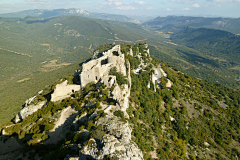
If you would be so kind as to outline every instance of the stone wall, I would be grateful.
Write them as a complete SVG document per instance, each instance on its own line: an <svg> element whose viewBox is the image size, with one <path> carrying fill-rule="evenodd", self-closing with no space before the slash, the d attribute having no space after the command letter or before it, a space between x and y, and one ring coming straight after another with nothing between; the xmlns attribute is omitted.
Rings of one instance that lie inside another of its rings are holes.
<svg viewBox="0 0 240 160"><path fill-rule="evenodd" d="M62 83L60 84L57 84L52 95L51 96L51 101L55 102L56 101L64 99L71 96L71 94L73 94L75 92L80 90L80 85L70 85L66 84L69 82L67 80Z"/></svg>
<svg viewBox="0 0 240 160"><path fill-rule="evenodd" d="M80 76L80 82L81 88L84 88L88 83L93 82L97 83L97 82L105 76L108 76L108 73L110 69L114 66L116 67L118 72L122 72L126 77L126 69L124 64L125 62L124 54L121 53L120 49L120 45L116 45L111 49L107 51L102 53L103 55L103 56L97 59L93 59L90 61L84 64L83 63L83 67L82 71L79 76Z"/></svg>

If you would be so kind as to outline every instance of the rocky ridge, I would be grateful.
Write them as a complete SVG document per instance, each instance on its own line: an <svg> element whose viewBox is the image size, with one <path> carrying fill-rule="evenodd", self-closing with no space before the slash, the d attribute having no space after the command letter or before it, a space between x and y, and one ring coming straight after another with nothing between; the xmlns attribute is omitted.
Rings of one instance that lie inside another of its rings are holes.
<svg viewBox="0 0 240 160"><path fill-rule="evenodd" d="M54 90L51 94L50 99L41 100L43 97L43 91L41 91L35 96L27 100L25 106L15 117L15 124L5 127L2 131L2 139L9 139L5 136L10 136L14 133L17 133L19 139L25 138L25 134L34 134L28 142L30 144L38 143L45 140L45 144L56 143L61 139L52 137L51 136L57 133L62 136L71 130L69 125L77 127L81 124L85 126L84 128L80 127L78 131L73 132L73 134L81 136L81 142L77 142L73 141L66 146L80 152L76 155L69 155L64 159L97 159L114 158L130 160L139 160L143 159L143 153L132 139L131 135L132 131L131 124L125 119L130 117L126 111L129 107L129 100L131 89L131 69L130 62L124 58L127 55L133 56L133 51L131 47L128 53L124 54L121 51L120 45L116 45L109 50L100 54L97 59L94 55L91 60L82 64L82 70L76 72L74 76L79 75L79 84L68 84L68 80L59 80L60 84L55 85ZM64 108L71 109L74 114L63 117ZM90 86L93 85L96 89L85 93L85 88ZM41 125L45 125L44 131L38 131L37 128ZM75 103L79 103L81 108L82 109L78 110ZM64 119L69 123L63 122L58 124L60 119ZM119 76L127 81L120 83ZM99 97L92 98L94 94L98 94ZM150 55L146 45L146 54ZM94 123L92 128L87 126L92 123ZM56 127L58 132L53 131ZM51 113L52 115L45 115L47 113ZM71 115L71 125L69 122ZM102 97L107 96L106 100ZM99 102L100 107L97 106Z"/></svg>
<svg viewBox="0 0 240 160"><path fill-rule="evenodd" d="M102 126L106 133L100 139L96 138L91 138L85 142L83 146L79 145L78 147L80 150L78 156L71 157L66 157L65 159L73 160L74 159L85 159L89 158L96 159L103 159L107 157L111 158L116 157L123 160L134 160L143 159L143 155L141 150L138 147L131 139L131 135L132 129L127 121L122 121L121 118L117 117L113 114L119 110L120 110L124 113L124 117L129 117L126 111L129 103L128 99L130 95L131 85L130 67L130 63L125 61L124 56L121 52L119 44L103 54L103 56L97 59L93 59L86 64L83 65L82 73L80 73L81 85L86 84L92 81L91 76L88 80L85 76L96 69L105 71L101 76L94 71L94 77L97 76L96 80L99 86L103 84L109 88L114 87L114 89L110 92L110 96L117 102L116 105L103 105L104 109L104 113L107 113L106 117L102 117L98 119L95 123L96 126ZM125 76L127 76L128 83L123 85L119 86L116 80L116 76L108 75L109 71L114 67L116 67L117 71L121 73ZM87 121L90 121L95 116L90 116ZM86 122L86 118L86 117L82 116L79 120L84 119ZM95 111L95 115L97 116L99 111ZM98 63L104 61L106 63ZM92 64L96 64L92 67L91 66ZM103 68L107 66L107 69Z"/></svg>

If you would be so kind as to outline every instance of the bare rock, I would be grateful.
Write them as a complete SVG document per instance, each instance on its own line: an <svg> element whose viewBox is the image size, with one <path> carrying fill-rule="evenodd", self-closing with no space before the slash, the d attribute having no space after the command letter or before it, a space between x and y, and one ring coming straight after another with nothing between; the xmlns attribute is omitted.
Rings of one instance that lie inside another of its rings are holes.
<svg viewBox="0 0 240 160"><path fill-rule="evenodd" d="M21 121L27 117L28 116L32 114L43 107L46 103L46 101L42 101L35 105L30 105L26 107L25 107L16 115L15 119L15 123L17 123Z"/></svg>

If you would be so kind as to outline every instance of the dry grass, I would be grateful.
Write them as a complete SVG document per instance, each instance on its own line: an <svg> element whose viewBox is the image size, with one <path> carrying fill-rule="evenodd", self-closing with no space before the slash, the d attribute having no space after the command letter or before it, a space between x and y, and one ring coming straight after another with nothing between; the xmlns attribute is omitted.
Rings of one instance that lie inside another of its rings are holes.
<svg viewBox="0 0 240 160"><path fill-rule="evenodd" d="M21 83L19 82L23 82L29 80L31 79L29 78L24 78L24 79L17 81L17 82Z"/></svg>
<svg viewBox="0 0 240 160"><path fill-rule="evenodd" d="M134 41L136 42L145 41L149 38L144 38L146 39Z"/></svg>
<svg viewBox="0 0 240 160"><path fill-rule="evenodd" d="M41 44L39 45L46 46L50 46L50 44Z"/></svg>
<svg viewBox="0 0 240 160"><path fill-rule="evenodd" d="M233 70L240 70L240 66L236 66L229 69Z"/></svg>
<svg viewBox="0 0 240 160"><path fill-rule="evenodd" d="M56 68L60 68L60 67L69 65L72 63L66 63L56 64L58 60L56 59L54 60L52 60L48 63L42 66L44 68L43 71L48 71L56 69Z"/></svg>

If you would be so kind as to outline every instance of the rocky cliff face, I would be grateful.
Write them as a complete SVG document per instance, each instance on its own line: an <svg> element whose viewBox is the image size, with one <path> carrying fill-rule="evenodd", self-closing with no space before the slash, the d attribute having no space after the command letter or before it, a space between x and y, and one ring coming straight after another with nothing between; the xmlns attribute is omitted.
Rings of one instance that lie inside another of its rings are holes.
<svg viewBox="0 0 240 160"><path fill-rule="evenodd" d="M97 125L103 125L107 131L109 133L104 135L101 139L97 139L97 140L93 138L89 139L87 143L82 147L81 146L81 150L79 154L79 159L83 159L83 160L88 158L99 159L103 159L107 157L112 157L110 158L117 157L123 160L136 160L143 159L142 151L140 150L136 144L132 141L131 140L131 133L132 131L128 123L124 123L119 119L112 115L100 120L97 123ZM70 157L66 159L74 159Z"/></svg>

